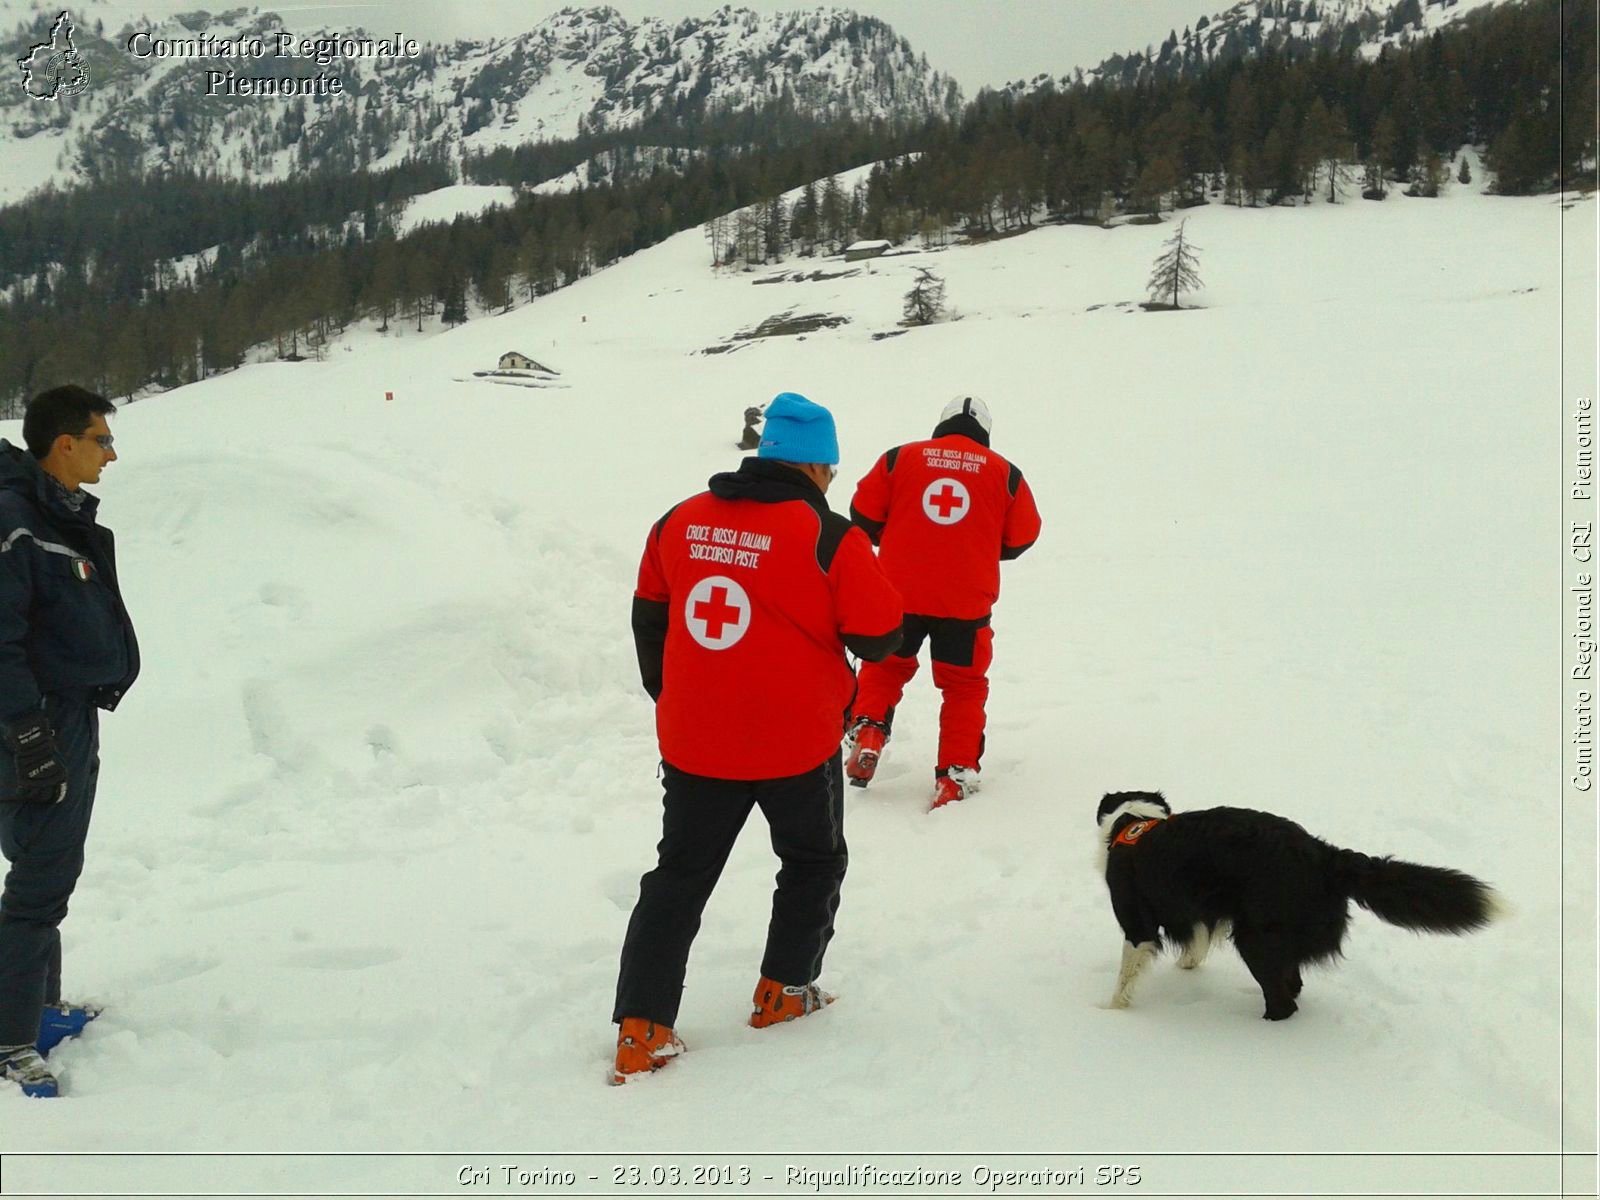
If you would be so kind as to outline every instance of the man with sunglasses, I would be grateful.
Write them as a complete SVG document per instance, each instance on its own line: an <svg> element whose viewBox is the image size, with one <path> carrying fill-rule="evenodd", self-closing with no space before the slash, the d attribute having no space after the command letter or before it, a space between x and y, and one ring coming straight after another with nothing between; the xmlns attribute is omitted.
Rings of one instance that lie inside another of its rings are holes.
<svg viewBox="0 0 1600 1200"><path fill-rule="evenodd" d="M632 626L644 688L654 701L663 780L663 828L657 867L643 877L623 947L613 1018L620 1027L612 1083L620 1084L663 1066L684 1048L674 1031L690 950L708 900L752 807L762 809L780 865L750 1024L758 1029L811 1014L833 1000L815 984L831 937L848 858L843 832L840 742L856 682L845 651L871 661L891 653L900 643L902 610L899 594L879 568L867 537L824 501L840 458L834 422L828 410L795 393L782 393L768 405L758 453L661 517L648 535L633 603Z"/></svg>
<svg viewBox="0 0 1600 1200"><path fill-rule="evenodd" d="M0 848L10 865L0 897L0 1076L36 1098L58 1095L58 1082L43 1057L56 1042L81 1030L96 1010L62 1002L60 925L80 873L99 771L98 709L114 709L139 671L136 637L118 588L112 534L96 522L97 499L81 489L118 458L106 419L115 406L103 397L75 385L40 392L27 406L22 426L26 450L0 439Z"/></svg>

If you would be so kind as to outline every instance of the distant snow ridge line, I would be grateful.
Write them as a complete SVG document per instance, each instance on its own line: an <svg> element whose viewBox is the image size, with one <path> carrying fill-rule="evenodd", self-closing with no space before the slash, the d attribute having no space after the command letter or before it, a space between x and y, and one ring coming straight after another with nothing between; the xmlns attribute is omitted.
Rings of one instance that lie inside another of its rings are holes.
<svg viewBox="0 0 1600 1200"><path fill-rule="evenodd" d="M49 181L65 185L129 165L150 171L178 168L263 180L318 168L354 170L395 166L408 157L450 156L632 127L654 115L674 121L711 108L730 110L784 100L799 115L821 118L923 118L960 111L960 90L882 22L841 8L766 15L727 6L703 19L627 21L612 8L565 9L516 37L422 46L416 58L338 58L324 66L309 58L136 57L127 50L129 35L143 30L167 46L290 33L298 39L393 36L393 32L314 26L311 11L195 13L117 27L91 9L78 17L75 38L90 65L94 84L71 105L29 103L15 90L0 91L0 149L14 175L3 196L12 200ZM234 72L237 77L337 75L342 93L265 104L207 92L209 71ZM0 49L14 59L34 33L31 13L0 36ZM30 142L27 156L6 148Z"/></svg>
<svg viewBox="0 0 1600 1200"><path fill-rule="evenodd" d="M1228 9L1170 30L1162 42L1112 56L1081 75L1086 79L1128 83L1179 76L1211 65L1293 45L1303 47L1354 48L1368 58L1375 58L1384 46L1401 44L1415 37L1425 36L1493 3L1515 3L1519 0L1242 0ZM1056 83L1044 74L1029 82L1009 85L1015 94Z"/></svg>

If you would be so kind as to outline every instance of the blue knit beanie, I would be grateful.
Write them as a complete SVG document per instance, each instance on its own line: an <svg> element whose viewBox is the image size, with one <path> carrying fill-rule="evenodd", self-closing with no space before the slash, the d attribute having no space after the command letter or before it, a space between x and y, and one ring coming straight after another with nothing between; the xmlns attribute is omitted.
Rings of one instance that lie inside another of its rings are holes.
<svg viewBox="0 0 1600 1200"><path fill-rule="evenodd" d="M840 460L835 424L830 411L797 393L785 392L775 397L768 406L757 457L793 463L836 465Z"/></svg>

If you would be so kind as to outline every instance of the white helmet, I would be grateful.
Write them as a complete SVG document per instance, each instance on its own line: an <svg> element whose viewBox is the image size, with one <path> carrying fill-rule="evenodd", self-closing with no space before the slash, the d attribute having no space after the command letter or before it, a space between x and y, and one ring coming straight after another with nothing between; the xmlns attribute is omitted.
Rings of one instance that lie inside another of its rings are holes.
<svg viewBox="0 0 1600 1200"><path fill-rule="evenodd" d="M953 418L964 415L972 417L982 428L985 434L992 433L992 418L986 405L981 399L970 395L959 395L947 404L940 416L940 424Z"/></svg>

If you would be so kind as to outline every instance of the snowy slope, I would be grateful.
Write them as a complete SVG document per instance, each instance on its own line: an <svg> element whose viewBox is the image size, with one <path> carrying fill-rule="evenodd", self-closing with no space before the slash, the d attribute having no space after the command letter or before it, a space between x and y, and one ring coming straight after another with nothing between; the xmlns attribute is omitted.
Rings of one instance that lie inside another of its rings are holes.
<svg viewBox="0 0 1600 1200"><path fill-rule="evenodd" d="M86 1037L56 1055L70 1099L46 1105L0 1091L0 1152L229 1151L1165 1152L1552 1152L1560 1143L1559 841L1551 830L1560 714L1554 529L1560 302L1594 304L1594 202L1493 198L1458 186L1444 200L1188 214L1208 286L1190 314L1139 313L1150 262L1171 228L1051 228L985 246L887 258L847 278L757 285L763 273L711 275L704 238L692 231L515 313L433 337L374 338L326 363L259 365L131 406L114 419L121 456L100 487L148 665L129 701L104 723L103 783L87 871L65 928L69 990L111 1006ZM1000 447L1025 468L1047 520L1039 546L1004 572L985 789L969 803L926 815L937 705L925 672L913 683L878 784L848 799L851 869L824 980L841 998L825 1015L760 1034L742 1025L758 965L774 866L761 829L748 829L705 916L679 1027L691 1051L667 1073L624 1090L605 1087L616 957L659 828L655 741L628 634L628 602L645 531L665 509L735 462L741 409L790 388L833 406L845 449L834 507L883 448L924 435L956 389L988 398ZM1268 1026L1247 973L1228 949L1192 976L1163 963L1129 1012L1106 1011L1119 940L1093 861L1093 806L1106 789L1162 787L1177 808L1237 803L1274 809L1337 843L1480 873L1515 904L1512 920L1469 939L1415 938L1358 912L1344 966L1312 975L1295 1020ZM8 1186L45 1178L60 1190L179 1177L175 1160L6 1159ZM328 1158L291 1180L264 1158L205 1161L231 1187L372 1187L392 1160ZM886 339L917 264L936 266L962 319ZM786 309L849 316L837 330L699 353ZM561 371L561 390L473 379L513 347ZM1295 1188L1339 1190L1356 1167L1338 1158L1293 1162ZM1435 1159L1393 1159L1377 1191L1427 1182ZM1592 1129L1593 1108L1566 1112L1572 1130Z"/></svg>
<svg viewBox="0 0 1600 1200"><path fill-rule="evenodd" d="M508 207L515 201L515 191L507 186L457 184L412 197L394 222L396 236L403 237L424 225L433 223L448 224L460 216L475 217L493 208Z"/></svg>
<svg viewBox="0 0 1600 1200"><path fill-rule="evenodd" d="M91 85L70 101L36 101L17 89L0 88L0 203L13 203L47 182L66 187L124 160L147 172L181 168L262 182L318 167L344 171L391 168L412 156L453 161L465 154L633 127L657 111L681 117L787 100L795 113L821 118L920 120L959 108L959 90L887 25L849 10L824 8L765 15L727 5L702 18L629 20L612 7L568 8L534 22L516 36L419 45L414 56L345 45L351 37L399 43L404 36L383 25L363 31L339 7L244 8L135 20L97 5L74 14L74 43L84 58ZM45 9L41 0L0 0L0 48L8 57L46 36L60 7ZM209 71L251 78L338 76L342 94L295 98L241 94L217 85ZM233 49L256 38L273 51L284 33L295 50L304 42L340 43L307 57L244 54ZM132 33L149 35L129 48Z"/></svg>
<svg viewBox="0 0 1600 1200"><path fill-rule="evenodd" d="M1261 48L1298 47L1302 53L1319 46L1338 47L1349 38L1363 58L1376 59L1385 48L1406 44L1457 23L1469 15L1497 3L1516 3L1520 0L1241 0L1228 8L1197 17L1192 26L1171 29L1158 50L1154 43L1115 55L1085 73L1090 80L1099 77L1127 82L1209 69L1210 64L1252 54Z"/></svg>

